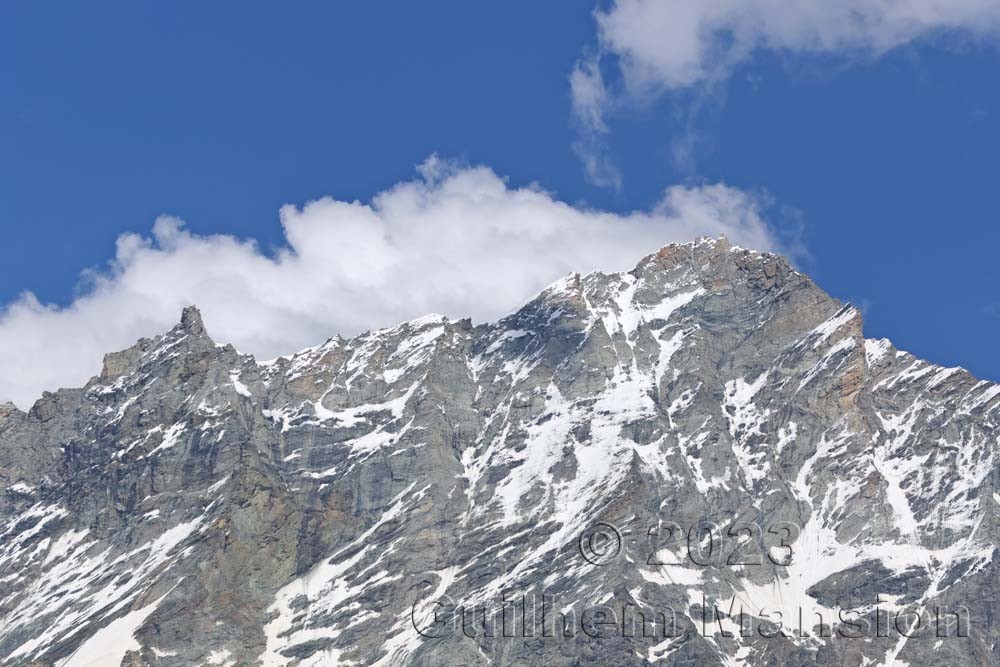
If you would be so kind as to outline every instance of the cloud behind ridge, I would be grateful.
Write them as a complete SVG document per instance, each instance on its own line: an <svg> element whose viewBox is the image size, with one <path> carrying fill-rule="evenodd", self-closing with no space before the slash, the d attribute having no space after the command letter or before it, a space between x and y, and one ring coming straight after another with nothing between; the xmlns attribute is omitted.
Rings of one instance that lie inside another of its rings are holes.
<svg viewBox="0 0 1000 667"><path fill-rule="evenodd" d="M212 337L263 359L291 353L336 334L351 335L432 313L486 321L513 310L551 282L572 271L629 270L639 258L668 243L724 234L739 245L764 250L781 250L773 230L762 217L762 201L748 193L722 184L667 188L660 202L649 210L620 215L569 205L538 187L514 188L486 166L461 166L432 156L418 168L420 178L393 186L364 203L323 198L299 208L288 204L279 211L286 244L271 255L262 253L254 241L226 235L195 235L174 217L159 217L149 237L130 233L118 238L115 255L106 268L84 272L85 291L66 307L42 304L28 292L0 312L0 395L25 409L45 390L81 385L98 370L104 353L130 346L136 339L165 331L176 323L184 305L198 304Z"/></svg>

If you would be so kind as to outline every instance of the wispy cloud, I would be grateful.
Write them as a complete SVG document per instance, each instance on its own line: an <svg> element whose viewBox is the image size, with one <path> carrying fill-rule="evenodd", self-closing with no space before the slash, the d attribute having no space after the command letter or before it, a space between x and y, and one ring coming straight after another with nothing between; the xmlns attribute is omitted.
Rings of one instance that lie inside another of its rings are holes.
<svg viewBox="0 0 1000 667"><path fill-rule="evenodd" d="M622 187L622 180L620 172L608 158L605 143L605 137L609 131L604 119L612 103L600 70L600 64L595 58L579 62L570 77L570 82L574 117L577 121L579 136L573 147L575 152L581 161L588 181L595 185L620 191Z"/></svg>
<svg viewBox="0 0 1000 667"><path fill-rule="evenodd" d="M623 105L651 99L670 91L714 88L726 81L736 67L762 50L790 53L830 54L853 58L873 59L904 44L947 35L977 38L995 37L1000 29L1000 0L801 0L794 2L770 0L614 0L608 9L595 11L598 41L596 51L577 64L570 77L574 116L581 127L582 157L589 176L596 165L607 171L611 162L597 138L608 134L608 115ZM613 91L602 72L602 65L619 74ZM610 184L620 187L620 176Z"/></svg>
<svg viewBox="0 0 1000 667"><path fill-rule="evenodd" d="M80 384L99 369L103 353L129 346L135 339L164 331L175 323L183 306L197 303L214 338L265 358L289 353L338 333L348 335L434 312L486 321L511 310L552 281L571 271L630 269L639 258L670 242L723 234L744 247L781 250L783 246L762 216L764 200L726 185L669 188L652 209L620 215L568 205L538 187L513 188L489 168L461 166L434 157L419 166L419 178L392 186L367 203L320 199L302 207L286 206L279 212L286 244L271 256L261 253L254 242L225 235L202 236L187 231L181 221L167 216L156 221L150 237L130 233L118 238L116 255L105 269L87 273L84 293L66 307L45 306L29 293L0 311L0 392L25 408L44 390Z"/></svg>

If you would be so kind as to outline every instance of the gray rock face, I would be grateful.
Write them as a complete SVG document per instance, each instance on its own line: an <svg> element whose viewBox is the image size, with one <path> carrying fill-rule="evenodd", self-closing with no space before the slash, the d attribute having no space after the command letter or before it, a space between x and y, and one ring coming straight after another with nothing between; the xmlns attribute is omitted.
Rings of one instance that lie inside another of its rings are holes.
<svg viewBox="0 0 1000 667"><path fill-rule="evenodd" d="M1000 462L1000 386L915 359L884 341L865 340L858 311L835 301L780 257L738 249L722 240L664 247L627 273L567 277L500 322L479 326L434 316L346 340L339 338L267 364L212 341L194 308L170 332L106 357L103 373L83 387L44 395L28 413L0 405L0 666L81 666L574 665L997 665L1000 652Z"/></svg>

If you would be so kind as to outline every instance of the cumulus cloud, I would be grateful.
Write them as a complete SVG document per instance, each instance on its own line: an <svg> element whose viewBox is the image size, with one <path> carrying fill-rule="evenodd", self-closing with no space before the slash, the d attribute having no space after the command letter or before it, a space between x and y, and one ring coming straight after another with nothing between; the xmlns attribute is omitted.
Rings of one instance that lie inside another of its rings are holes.
<svg viewBox="0 0 1000 667"><path fill-rule="evenodd" d="M760 50L809 54L830 54L874 58L909 42L950 34L970 35L976 38L996 36L1000 28L1000 0L757 0L614 0L608 9L595 11L598 33L598 51L578 63L570 78L574 114L580 124L584 165L590 175L592 165L604 165L603 170L614 169L602 153L599 137L607 132L606 115L623 101L646 100L667 91L713 85L725 80L735 67ZM612 95L600 70L606 60L621 73L622 88Z"/></svg>
<svg viewBox="0 0 1000 667"><path fill-rule="evenodd" d="M127 233L118 239L115 257L104 270L87 272L85 293L65 308L44 305L29 293L0 311L0 394L27 408L44 390L80 385L99 370L102 355L174 326L184 305L198 304L212 337L263 358L287 354L337 334L350 335L432 313L485 321L516 308L544 286L571 271L628 269L641 257L671 241L726 234L734 243L761 249L776 249L779 243L762 217L760 199L724 185L667 188L661 201L650 210L620 215L571 206L537 187L513 188L487 167L461 167L433 157L419 167L420 178L395 185L366 203L321 199L299 208L285 205L279 213L286 244L273 254L262 253L254 242L225 235L204 236L191 233L175 217L156 220L150 237Z"/></svg>

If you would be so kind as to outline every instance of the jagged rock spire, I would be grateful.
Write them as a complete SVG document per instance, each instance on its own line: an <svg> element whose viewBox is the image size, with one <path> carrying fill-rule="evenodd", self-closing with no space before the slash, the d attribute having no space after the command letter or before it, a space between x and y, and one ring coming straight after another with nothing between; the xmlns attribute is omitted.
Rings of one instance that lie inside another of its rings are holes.
<svg viewBox="0 0 1000 667"><path fill-rule="evenodd" d="M204 335L206 332L199 309L193 305L183 308L180 324L186 333L197 336Z"/></svg>
<svg viewBox="0 0 1000 667"><path fill-rule="evenodd" d="M11 402L8 401L0 404L0 419L4 419L13 413L18 411L17 406Z"/></svg>

